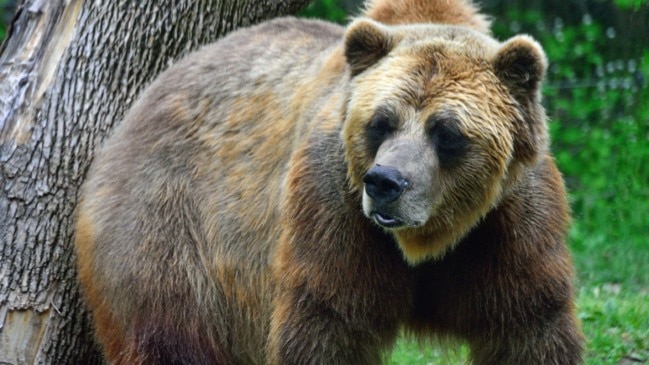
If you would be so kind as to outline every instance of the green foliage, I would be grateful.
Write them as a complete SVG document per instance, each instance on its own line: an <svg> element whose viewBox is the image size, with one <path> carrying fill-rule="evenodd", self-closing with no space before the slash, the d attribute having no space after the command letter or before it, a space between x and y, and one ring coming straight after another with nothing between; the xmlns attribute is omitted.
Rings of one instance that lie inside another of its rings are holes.
<svg viewBox="0 0 649 365"><path fill-rule="evenodd" d="M630 9L637 10L641 8L643 6L649 4L649 0L615 0L615 3L619 8L624 9Z"/></svg>
<svg viewBox="0 0 649 365"><path fill-rule="evenodd" d="M345 23L347 19L347 14L340 1L334 0L320 0L318 1L312 1L303 11L299 13L299 16L310 18L324 19L341 24Z"/></svg>
<svg viewBox="0 0 649 365"><path fill-rule="evenodd" d="M0 0L0 43L2 43L6 37L7 29L7 20L6 22L7 14L7 9L6 9L8 1L6 0Z"/></svg>
<svg viewBox="0 0 649 365"><path fill-rule="evenodd" d="M8 25L14 12L16 4L16 0L0 0L0 45L4 41L7 35Z"/></svg>

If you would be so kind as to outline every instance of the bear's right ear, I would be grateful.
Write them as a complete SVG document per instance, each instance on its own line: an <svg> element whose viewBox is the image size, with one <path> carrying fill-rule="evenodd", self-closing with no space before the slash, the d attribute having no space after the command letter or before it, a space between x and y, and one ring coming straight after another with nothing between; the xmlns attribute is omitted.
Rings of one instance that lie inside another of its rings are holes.
<svg viewBox="0 0 649 365"><path fill-rule="evenodd" d="M384 26L370 19L360 18L349 25L344 38L344 53L348 64L350 65L352 77L364 71L390 52L394 45L394 38Z"/></svg>

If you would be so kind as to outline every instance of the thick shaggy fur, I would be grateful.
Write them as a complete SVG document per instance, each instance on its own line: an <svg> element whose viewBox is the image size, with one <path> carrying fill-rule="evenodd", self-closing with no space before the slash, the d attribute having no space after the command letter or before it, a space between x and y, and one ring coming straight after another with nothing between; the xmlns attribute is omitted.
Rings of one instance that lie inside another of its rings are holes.
<svg viewBox="0 0 649 365"><path fill-rule="evenodd" d="M468 342L474 364L580 364L583 341L574 312L572 263L563 241L569 219L562 179L549 153L546 120L539 101L539 90L547 64L541 47L525 35L500 43L488 36L489 21L465 0L370 0L362 16L345 29L328 23L285 18L236 32L178 62L155 81L130 110L96 158L84 187L78 211L76 238L80 282L107 360L118 364L379 364L402 327L422 338L440 336ZM390 167L406 186L398 199L386 203L368 193L368 171L378 165Z"/></svg>

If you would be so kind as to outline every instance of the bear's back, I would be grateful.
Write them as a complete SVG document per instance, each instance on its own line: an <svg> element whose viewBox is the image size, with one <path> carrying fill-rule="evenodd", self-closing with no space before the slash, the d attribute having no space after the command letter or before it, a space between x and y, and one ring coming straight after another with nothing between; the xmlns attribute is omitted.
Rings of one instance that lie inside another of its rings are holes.
<svg viewBox="0 0 649 365"><path fill-rule="evenodd" d="M159 320L171 322L203 316L209 331L224 331L231 342L232 353L246 354L242 362L253 363L263 356L269 315L271 287L267 256L278 239L283 177L294 146L298 124L310 118L311 109L302 108L324 97L343 71L325 76L325 82L314 82L324 61L320 54L337 45L343 35L340 27L322 22L283 18L236 32L178 62L167 70L147 89L104 145L94 162L84 186L79 211L77 242L81 282L93 308L111 307L111 316L97 319L115 326L104 330L110 332L146 314L139 311L171 313L177 318ZM238 324L218 322L226 318L237 320ZM99 310L94 316L108 316Z"/></svg>

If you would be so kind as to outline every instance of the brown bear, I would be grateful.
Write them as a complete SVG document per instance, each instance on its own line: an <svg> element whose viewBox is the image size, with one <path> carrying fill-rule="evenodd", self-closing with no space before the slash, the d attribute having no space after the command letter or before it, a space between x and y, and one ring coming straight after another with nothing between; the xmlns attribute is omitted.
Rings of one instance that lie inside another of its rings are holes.
<svg viewBox="0 0 649 365"><path fill-rule="evenodd" d="M78 209L76 240L80 283L107 361L116 364L379 364L401 330L421 338L443 338L468 343L473 364L580 364L583 340L575 314L572 263L564 242L569 216L562 179L549 152L546 116L540 103L540 89L547 62L541 47L528 36L517 36L502 43L489 36L489 23L468 0L369 0L362 15L344 28L323 22L284 18L236 32L170 66L143 94L103 146L89 172Z"/></svg>

